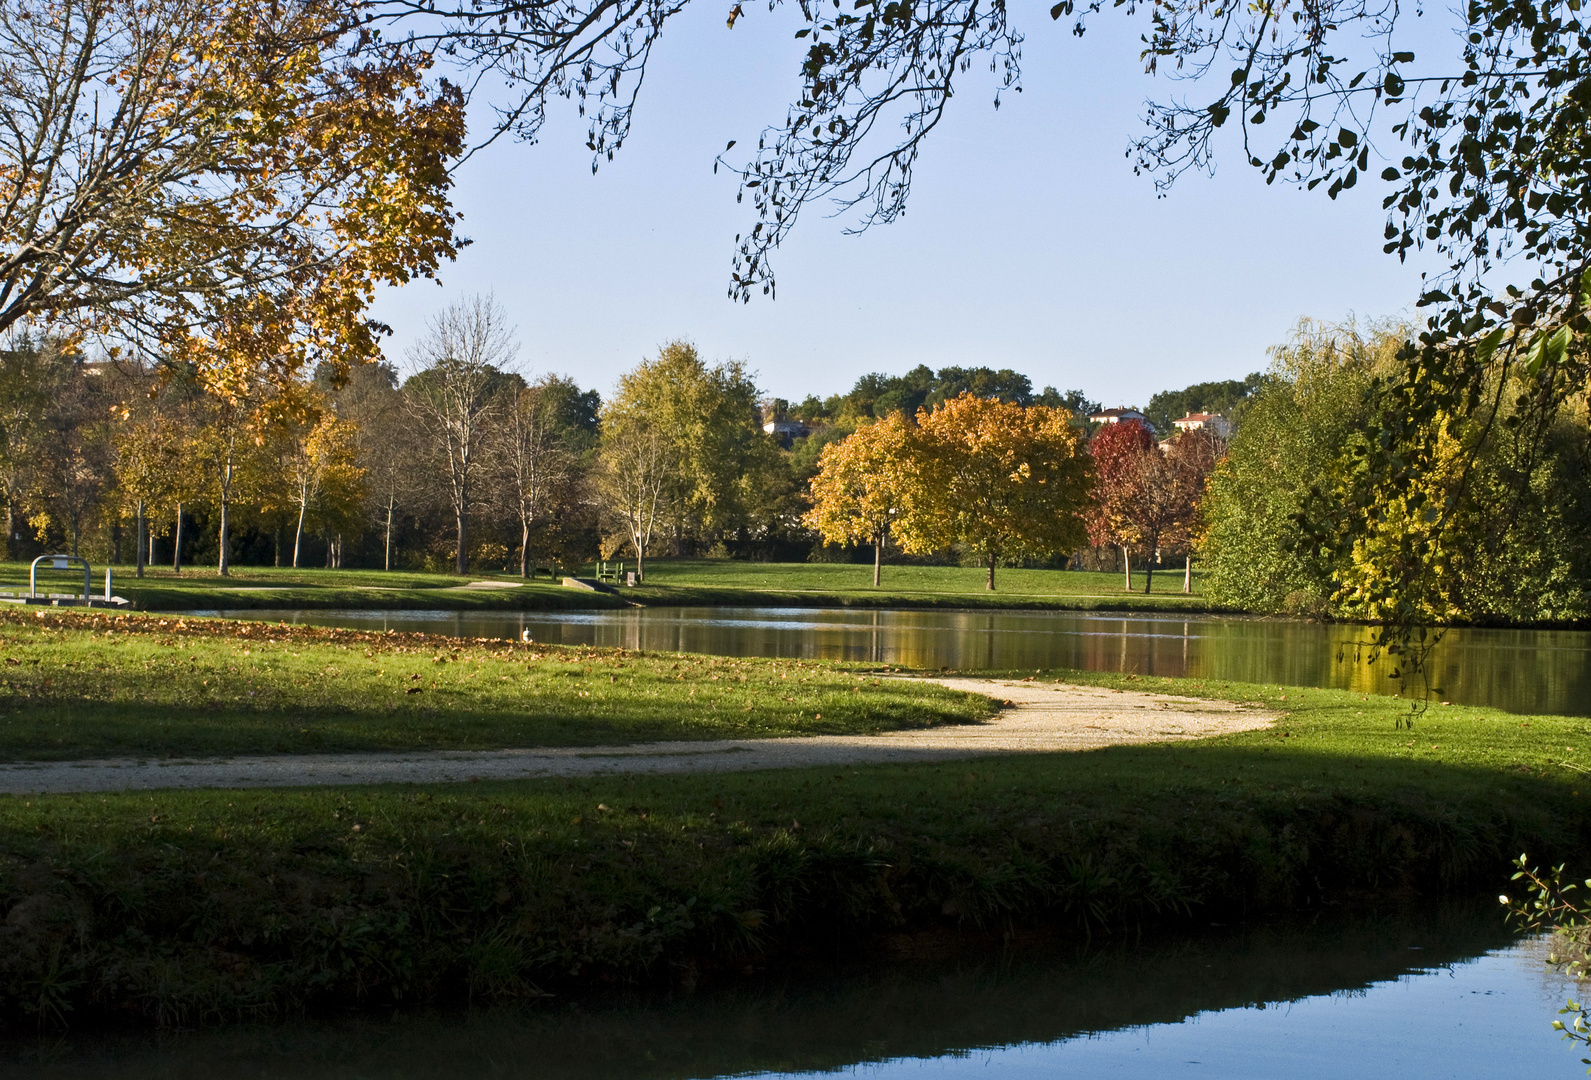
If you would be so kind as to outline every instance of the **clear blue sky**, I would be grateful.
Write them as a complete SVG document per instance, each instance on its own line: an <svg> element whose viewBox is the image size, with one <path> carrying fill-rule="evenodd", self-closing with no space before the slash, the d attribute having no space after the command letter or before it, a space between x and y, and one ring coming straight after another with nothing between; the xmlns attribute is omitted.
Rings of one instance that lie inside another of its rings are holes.
<svg viewBox="0 0 1591 1080"><path fill-rule="evenodd" d="M902 372L917 364L1012 366L1038 386L1077 387L1108 405L1142 404L1156 391L1263 369L1266 350L1303 314L1325 319L1407 313L1419 288L1418 269L1381 253L1380 184L1364 183L1336 200L1264 184L1229 141L1216 176L1186 176L1165 200L1123 155L1128 139L1139 130L1143 100L1168 88L1146 77L1137 58L1139 25L1116 13L1099 18L1081 41L1038 6L1021 5L1025 91L994 111L989 76L975 69L921 160L913 199L903 221L852 237L812 206L777 259L779 298L734 305L726 296L734 236L752 222L750 207L735 204L735 178L710 166L730 138L754 146L761 127L781 118L798 85L795 22L753 4L732 32L723 25L729 4L699 0L663 35L627 146L593 177L582 124L569 108L553 119L539 145L498 142L461 169L455 197L473 244L434 281L383 293L374 313L395 327L387 355L398 362L428 316L452 298L493 291L518 327L523 370L564 372L606 394L620 373L673 337L691 338L709 359L744 358L767 392L792 399L845 391L864 371Z"/></svg>

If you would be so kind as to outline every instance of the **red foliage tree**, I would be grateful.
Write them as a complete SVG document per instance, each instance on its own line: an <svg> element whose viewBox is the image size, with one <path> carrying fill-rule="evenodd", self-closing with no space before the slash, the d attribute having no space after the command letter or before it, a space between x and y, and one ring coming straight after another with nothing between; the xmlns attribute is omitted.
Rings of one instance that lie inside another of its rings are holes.
<svg viewBox="0 0 1591 1080"><path fill-rule="evenodd" d="M1094 463L1094 498L1086 520L1089 542L1095 546L1116 546L1122 550L1126 590L1131 591L1130 548L1138 539L1131 509L1142 489L1146 462L1160 453L1153 434L1146 425L1136 421L1124 421L1102 426L1090 440L1089 447Z"/></svg>

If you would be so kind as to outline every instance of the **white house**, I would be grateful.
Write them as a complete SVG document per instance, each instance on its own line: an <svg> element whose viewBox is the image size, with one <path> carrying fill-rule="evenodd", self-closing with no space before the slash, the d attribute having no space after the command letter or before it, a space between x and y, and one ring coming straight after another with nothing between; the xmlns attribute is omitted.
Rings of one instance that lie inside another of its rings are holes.
<svg viewBox="0 0 1591 1080"><path fill-rule="evenodd" d="M1202 412L1200 413L1189 413L1182 418L1173 421L1173 425L1181 431L1189 431L1206 429L1221 439L1230 438L1232 431L1232 423L1220 414Z"/></svg>

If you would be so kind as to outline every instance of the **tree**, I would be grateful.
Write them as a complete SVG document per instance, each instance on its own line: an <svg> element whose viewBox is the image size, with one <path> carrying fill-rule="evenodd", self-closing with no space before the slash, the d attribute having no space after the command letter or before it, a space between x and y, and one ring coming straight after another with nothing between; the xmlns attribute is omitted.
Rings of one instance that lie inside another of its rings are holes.
<svg viewBox="0 0 1591 1080"><path fill-rule="evenodd" d="M50 527L61 529L73 555L78 555L82 537L91 519L95 517L112 477L109 423L113 400L109 398L104 376L85 367L80 353L55 381L44 418L30 454L32 524L42 541Z"/></svg>
<svg viewBox="0 0 1591 1080"><path fill-rule="evenodd" d="M578 461L561 413L571 394L558 392L571 385L565 380L549 377L517 390L506 404L494 438L494 454L520 526L520 576L529 577L531 569L529 550L533 529L550 510L555 498L570 480Z"/></svg>
<svg viewBox="0 0 1591 1080"><path fill-rule="evenodd" d="M6 556L14 559L22 521L27 517L35 456L46 431L54 394L70 368L72 351L67 342L48 338L39 341L25 334L14 336L0 352L0 486L6 503Z"/></svg>
<svg viewBox="0 0 1591 1080"><path fill-rule="evenodd" d="M1138 540L1128 510L1144 473L1143 460L1158 450L1154 436L1144 424L1130 420L1101 426L1087 445L1093 462L1094 483L1087 523L1088 540L1095 547L1109 545L1118 547L1122 555L1126 591L1133 591L1130 549Z"/></svg>
<svg viewBox="0 0 1591 1080"><path fill-rule="evenodd" d="M894 525L906 509L914 460L913 433L903 413L897 411L882 419L860 427L846 438L824 445L810 487L813 508L803 520L831 543L866 542L874 547L873 587L880 587L882 554Z"/></svg>
<svg viewBox="0 0 1591 1080"><path fill-rule="evenodd" d="M317 378L325 384L338 414L354 424L357 463L363 474L370 516L383 532L383 569L393 569L394 531L399 506L408 502L422 486L416 471L413 437L403 394L398 389L397 370L385 362L359 365L350 371L348 381L341 387L334 386L334 371Z"/></svg>
<svg viewBox="0 0 1591 1080"><path fill-rule="evenodd" d="M670 494L677 490L677 442L657 421L643 412L627 411L610 405L602 411L602 441L598 456L597 491L605 516L618 527L635 552L637 581L644 580L646 555L658 524L670 510Z"/></svg>
<svg viewBox="0 0 1591 1080"><path fill-rule="evenodd" d="M183 453L186 435L170 411L162 408L153 388L134 387L136 391L122 403L113 434L116 484L125 511L132 511L137 535L135 541L135 576L143 577L147 560L151 561L152 522L154 517L172 511L178 501L186 464Z"/></svg>
<svg viewBox="0 0 1591 1080"><path fill-rule="evenodd" d="M272 321L292 344L271 359L272 374L289 379L317 349L339 363L376 353L376 331L361 316L374 286L428 274L456 252L447 167L463 151L463 96L447 83L426 84L429 53L394 41L376 50L353 5L314 2L264 3L187 0L7 0L0 4L0 51L9 58L0 80L0 169L7 198L0 200L0 330L31 323L75 326L168 359L190 339L237 321Z"/></svg>
<svg viewBox="0 0 1591 1080"><path fill-rule="evenodd" d="M1248 406L1244 424L1233 437L1227 455L1211 477L1203 515L1206 534L1201 551L1206 567L1205 589L1213 601L1252 611L1321 615L1332 614L1338 558L1308 540L1300 523L1307 515L1312 491L1329 487L1350 437L1368 423L1373 406L1368 396L1374 378L1394 372L1404 332L1400 326L1331 325L1301 320L1288 343L1274 349L1267 379Z"/></svg>
<svg viewBox="0 0 1591 1080"><path fill-rule="evenodd" d="M413 348L410 361L420 369L404 386L406 403L420 438L446 485L446 499L456 525L455 570L460 576L468 572L469 515L479 502L480 454L502 404L501 393L507 379L502 368L513 361L519 349L502 308L492 296L479 296L453 304L431 320L426 334Z"/></svg>
<svg viewBox="0 0 1591 1080"><path fill-rule="evenodd" d="M1167 537L1172 546L1183 548L1185 555L1184 594L1192 591L1192 554L1202 538L1202 506L1210 477L1226 452L1226 441L1209 428L1185 431L1173 439L1166 453L1166 460L1176 492L1176 513Z"/></svg>
<svg viewBox="0 0 1591 1080"><path fill-rule="evenodd" d="M783 466L776 443L761 430L757 405L760 395L744 365L736 360L708 366L691 343L676 340L663 346L657 355L622 376L614 396L603 409L603 442L608 442L610 425L616 432L650 431L671 442L666 456L673 468L662 502L670 511L678 545L689 532L706 541L744 527L766 496L772 476Z"/></svg>
<svg viewBox="0 0 1591 1080"><path fill-rule="evenodd" d="M1080 515L1088 500L1091 464L1067 412L1042 406L1029 407L964 394L921 416L911 506L896 528L904 549L922 551L957 543L978 554L988 569L986 588L995 589L995 568L1001 558L1068 550L1080 543L1085 532Z"/></svg>
<svg viewBox="0 0 1591 1080"><path fill-rule="evenodd" d="M293 410L293 414L278 421L278 436L282 445L280 464L292 507L296 511L291 566L299 568L302 540L306 521L320 506L323 500L331 505L357 503L362 470L357 463L357 426L331 410L327 401L310 398Z"/></svg>

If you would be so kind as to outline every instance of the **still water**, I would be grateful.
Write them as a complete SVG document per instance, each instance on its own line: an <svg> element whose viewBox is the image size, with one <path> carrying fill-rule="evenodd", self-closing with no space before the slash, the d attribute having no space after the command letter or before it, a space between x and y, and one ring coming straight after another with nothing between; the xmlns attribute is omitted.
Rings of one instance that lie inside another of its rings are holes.
<svg viewBox="0 0 1591 1080"><path fill-rule="evenodd" d="M1544 942L1509 940L1496 910L1470 906L1363 914L1356 921L1276 923L1239 930L1216 927L1194 939L1064 950L1031 944L961 956L908 956L883 971L823 972L657 999L572 1007L553 1004L239 1028L162 1037L88 1038L17 1044L0 1049L0 1077L33 1080L198 1080L216 1077L287 1080L704 1080L711 1077L858 1076L876 1080L983 1077L1270 1080L1367 1080L1384 1076L1484 1080L1584 1076L1581 1054L1551 1031L1550 1022L1572 988L1543 965Z"/></svg>
<svg viewBox="0 0 1591 1080"><path fill-rule="evenodd" d="M1371 666L1355 656L1355 645L1369 636L1367 628L1297 620L1067 612L971 612L750 608L658 608L611 611L554 612L330 611L243 610L192 613L319 625L518 639L527 631L536 641L725 655L815 658L882 663L922 669L995 670L1063 668L1350 689L1396 694L1386 660ZM1433 657L1431 686L1439 699L1521 713L1591 715L1591 632L1563 630L1461 629L1448 632Z"/></svg>

